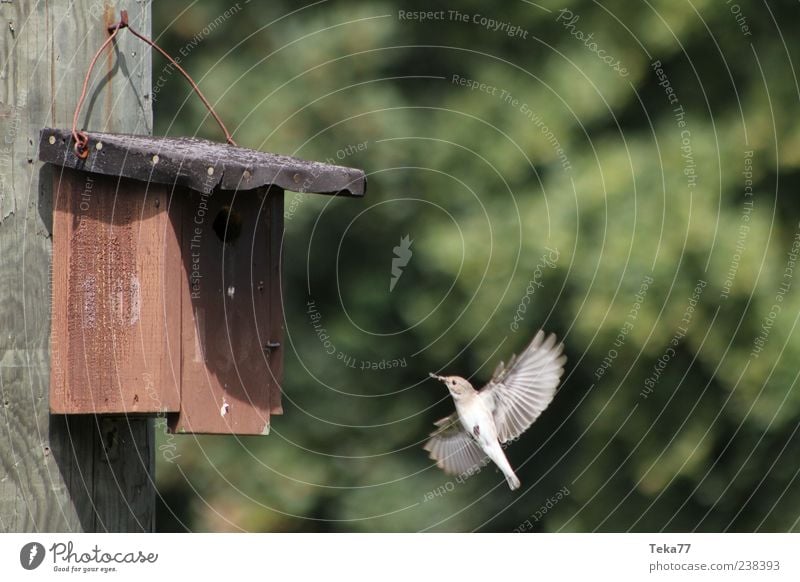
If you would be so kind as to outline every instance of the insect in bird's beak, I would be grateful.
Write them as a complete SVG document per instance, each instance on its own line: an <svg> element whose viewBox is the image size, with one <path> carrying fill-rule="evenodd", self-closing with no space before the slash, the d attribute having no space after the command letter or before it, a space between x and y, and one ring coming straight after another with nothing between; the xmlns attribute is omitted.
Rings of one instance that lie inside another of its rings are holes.
<svg viewBox="0 0 800 582"><path fill-rule="evenodd" d="M444 382L446 381L446 378L442 376L437 375L432 373L428 373L430 377L438 380Z"/></svg>

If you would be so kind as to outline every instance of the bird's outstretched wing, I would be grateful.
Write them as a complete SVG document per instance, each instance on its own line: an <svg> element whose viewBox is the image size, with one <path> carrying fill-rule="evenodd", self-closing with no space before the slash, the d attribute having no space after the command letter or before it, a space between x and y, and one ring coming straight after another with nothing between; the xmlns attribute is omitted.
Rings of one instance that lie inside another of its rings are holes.
<svg viewBox="0 0 800 582"><path fill-rule="evenodd" d="M530 427L552 400L563 373L566 356L562 355L564 344L558 343L554 334L547 336L540 330L530 344L519 356L513 358L507 367L501 363L490 382L479 393L487 407L493 414L500 442L504 443L517 437Z"/></svg>
<svg viewBox="0 0 800 582"><path fill-rule="evenodd" d="M433 432L424 447L430 454L430 458L436 461L438 467L442 469L448 474L455 475L468 472L485 463L487 456L471 436L463 429L456 412L434 423L440 428Z"/></svg>

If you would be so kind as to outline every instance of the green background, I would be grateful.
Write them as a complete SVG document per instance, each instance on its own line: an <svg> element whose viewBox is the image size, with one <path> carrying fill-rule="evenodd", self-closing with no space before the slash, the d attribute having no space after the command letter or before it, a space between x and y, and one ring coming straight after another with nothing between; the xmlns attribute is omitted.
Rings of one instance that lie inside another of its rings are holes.
<svg viewBox="0 0 800 582"><path fill-rule="evenodd" d="M453 7L422 2L205 2L154 2L154 37L195 77L243 146L362 168L370 175L363 201L288 193L283 287L287 338L283 417L274 417L270 437L200 437L159 434L158 479L160 531L685 531L782 531L799 529L798 344L796 332L799 305L792 247L798 235L800 167L796 22L797 3L702 0L458 3L467 21L449 17ZM487 381L497 361L521 349L540 327L559 334L569 358L564 381L550 408L507 452L524 486L513 494L492 466L460 484L433 467L422 447L434 420L452 411L452 401L426 373L437 370ZM154 56L156 135L221 137L181 77ZM413 240L411 259L390 293L393 249L406 234ZM305 311L312 299L336 353L328 354ZM399 11L444 10L444 20L422 22L402 17ZM481 24L482 16L520 28L514 36ZM402 361L396 368L361 370L362 362ZM453 83L453 75L487 84L486 92ZM624 64L626 76L599 56ZM569 26L562 7L580 18ZM542 262L555 249L557 261Z"/></svg>

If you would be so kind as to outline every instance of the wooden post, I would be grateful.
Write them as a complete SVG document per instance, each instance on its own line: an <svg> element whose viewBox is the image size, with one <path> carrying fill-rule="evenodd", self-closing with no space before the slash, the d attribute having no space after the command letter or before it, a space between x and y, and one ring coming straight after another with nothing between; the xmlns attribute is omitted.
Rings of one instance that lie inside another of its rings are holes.
<svg viewBox="0 0 800 582"><path fill-rule="evenodd" d="M128 8L131 25L149 36L150 12L149 2L129 2L123 7L104 0L60 0L44 3L33 0L14 0L0 3L0 245L0 532L31 531L151 531L154 527L155 491L153 480L154 456L153 421L131 417L51 416L48 405L50 369L52 181L50 171L37 161L38 132L43 126L70 128L74 109L90 59L107 36L106 26L119 19L119 8ZM144 134L152 133L150 49L122 30L115 46L99 59L79 125L90 130Z"/></svg>

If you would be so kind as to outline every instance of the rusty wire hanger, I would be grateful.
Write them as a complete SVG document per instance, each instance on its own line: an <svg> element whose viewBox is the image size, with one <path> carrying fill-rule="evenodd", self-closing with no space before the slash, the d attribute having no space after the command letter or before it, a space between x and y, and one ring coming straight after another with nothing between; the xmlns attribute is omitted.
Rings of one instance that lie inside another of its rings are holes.
<svg viewBox="0 0 800 582"><path fill-rule="evenodd" d="M114 40L120 30L126 28L135 36L159 52L184 76L222 130L225 134L226 142L231 145L237 145L221 119L190 76L173 58L154 42L132 28L129 24L127 10L120 10L120 21L107 27L110 36L104 42L95 54L90 64L83 83L82 91L74 112L72 127L72 136L75 142L74 149L76 156L84 160L89 156L88 139L88 134L77 129L79 115L85 101L89 81L94 67L101 54Z"/></svg>

